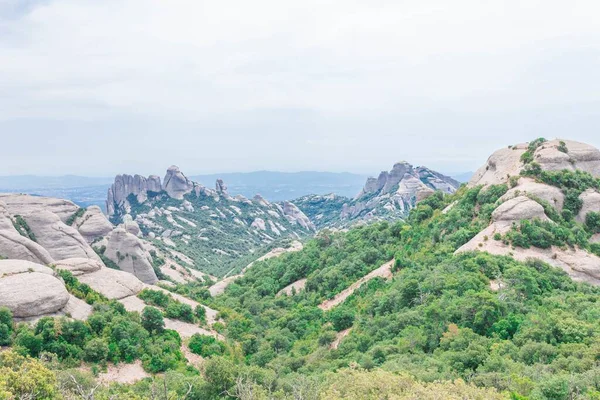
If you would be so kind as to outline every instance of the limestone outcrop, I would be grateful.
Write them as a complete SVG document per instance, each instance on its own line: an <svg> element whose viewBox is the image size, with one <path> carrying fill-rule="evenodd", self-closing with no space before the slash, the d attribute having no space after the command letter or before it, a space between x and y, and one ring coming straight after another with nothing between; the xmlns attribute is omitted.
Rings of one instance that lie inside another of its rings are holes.
<svg viewBox="0 0 600 400"><path fill-rule="evenodd" d="M107 212L109 216L114 214L116 208L121 207L127 208L130 207L128 199L129 195L134 195L139 203L144 202L148 197L148 192L162 192L162 187L159 176L151 176L148 178L138 175L133 176L124 174L125 175L117 175L113 184L108 190L107 203Z"/></svg>
<svg viewBox="0 0 600 400"><path fill-rule="evenodd" d="M499 200L503 202L519 196L524 195L540 199L550 204L558 211L562 211L564 204L565 196L559 188L541 183L539 183L530 178L520 177L516 186L511 189Z"/></svg>
<svg viewBox="0 0 600 400"><path fill-rule="evenodd" d="M0 256L11 259L19 259L44 264L52 263L53 259L46 249L37 243L19 233L15 227L11 216L6 209L4 203L0 202Z"/></svg>
<svg viewBox="0 0 600 400"><path fill-rule="evenodd" d="M314 225L306 215L294 204L288 201L283 201L283 215L292 223L296 223L301 226L305 229L314 231L316 229Z"/></svg>

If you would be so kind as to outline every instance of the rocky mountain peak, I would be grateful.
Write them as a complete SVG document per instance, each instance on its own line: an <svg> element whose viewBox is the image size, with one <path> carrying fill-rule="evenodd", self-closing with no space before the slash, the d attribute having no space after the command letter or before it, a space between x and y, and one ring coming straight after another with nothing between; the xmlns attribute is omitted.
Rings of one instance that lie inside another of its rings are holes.
<svg viewBox="0 0 600 400"><path fill-rule="evenodd" d="M172 165L174 166L169 167L167 171L164 179L163 190L172 198L182 200L184 195L191 192L193 190L194 186L193 182L188 179L180 170L178 166Z"/></svg>
<svg viewBox="0 0 600 400"><path fill-rule="evenodd" d="M527 164L536 163L542 170L553 171L568 170L572 171L579 170L587 172L596 177L600 176L600 151L591 145L574 141L557 139L549 141L538 139L531 142L514 145L498 150L491 155L483 166L477 170L470 181L469 186L502 184L508 181L509 177L518 176Z"/></svg>
<svg viewBox="0 0 600 400"><path fill-rule="evenodd" d="M228 195L228 189L225 183L224 183L222 179L217 179L216 182L216 192L221 195Z"/></svg>

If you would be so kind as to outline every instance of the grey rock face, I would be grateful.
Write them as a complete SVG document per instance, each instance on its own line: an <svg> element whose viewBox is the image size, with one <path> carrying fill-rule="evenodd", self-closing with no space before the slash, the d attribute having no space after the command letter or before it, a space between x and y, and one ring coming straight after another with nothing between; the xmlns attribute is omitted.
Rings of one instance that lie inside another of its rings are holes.
<svg viewBox="0 0 600 400"><path fill-rule="evenodd" d="M54 261L46 249L37 243L23 236L17 231L13 225L12 218L6 209L4 203L0 202L0 255L6 258L24 260L44 264L48 264Z"/></svg>
<svg viewBox="0 0 600 400"><path fill-rule="evenodd" d="M194 188L194 184L181 172L177 166L171 166L167 171L164 181L163 189L165 190L170 197L181 200L185 194L190 193Z"/></svg>
<svg viewBox="0 0 600 400"><path fill-rule="evenodd" d="M112 231L114 227L102 212L98 206L89 206L83 216L76 221L74 225L87 242L90 243L100 238L105 236Z"/></svg>
<svg viewBox="0 0 600 400"><path fill-rule="evenodd" d="M78 276L98 271L105 267L102 263L98 261L85 258L73 258L59 261L55 263L56 268L70 271L73 275Z"/></svg>
<svg viewBox="0 0 600 400"><path fill-rule="evenodd" d="M23 217L37 238L37 242L49 252L53 259L58 260L77 257L99 259L97 255L82 236L75 228L68 226L61 221L57 215L45 210L37 210L33 212L23 215Z"/></svg>
<svg viewBox="0 0 600 400"><path fill-rule="evenodd" d="M215 186L216 190L217 193L221 195L227 195L228 193L228 189L222 179L217 179Z"/></svg>
<svg viewBox="0 0 600 400"><path fill-rule="evenodd" d="M579 170L587 172L596 177L600 177L600 151L594 147L580 142L556 139L551 141L547 141L537 148L533 155L534 161L539 164L542 170L553 171L559 171L564 169L572 171ZM469 186L500 184L507 182L510 176L518 176L523 168L523 164L519 158L528 150L528 143L523 143L507 148L501 149L493 153L482 167L478 169L470 181ZM568 149L566 153L559 150L562 141Z"/></svg>
<svg viewBox="0 0 600 400"><path fill-rule="evenodd" d="M591 212L600 212L600 193L591 189L589 189L583 193L579 197L583 204L581 209L577 217L578 222L585 223L587 214Z"/></svg>
<svg viewBox="0 0 600 400"><path fill-rule="evenodd" d="M496 222L505 221L512 222L514 221L529 220L536 218L547 220L548 219L545 214L544 209L541 205L525 196L520 196L502 203L492 214L492 219Z"/></svg>
<svg viewBox="0 0 600 400"><path fill-rule="evenodd" d="M294 222L298 224L307 230L316 230L315 226L310 220L297 206L292 203L288 201L283 201L283 214L290 222Z"/></svg>
<svg viewBox="0 0 600 400"><path fill-rule="evenodd" d="M5 202L4 211L0 217L4 222L0 223L4 226L2 238L4 248L11 240L19 245L3 256L28 260L48 264L56 260L75 257L83 257L98 259L98 257L79 232L74 228L63 223L72 216L79 208L71 202L63 200L24 195L1 195L0 198ZM35 236L36 244L31 240L19 240L14 236L15 230L11 231L9 224L13 223L6 217L16 219L16 216L21 216Z"/></svg>
<svg viewBox="0 0 600 400"><path fill-rule="evenodd" d="M117 264L121 270L132 274L145 283L152 284L157 282L158 280L151 264L151 257L141 241L134 235L121 228L116 228L107 238L106 249L104 255Z"/></svg>
<svg viewBox="0 0 600 400"><path fill-rule="evenodd" d="M79 208L77 205L70 201L66 200L47 197L34 196L23 194L0 194L0 202L3 202L7 211L12 215L21 215L25 213L35 212L35 210L46 210L58 216L62 222L66 222Z"/></svg>
<svg viewBox="0 0 600 400"><path fill-rule="evenodd" d="M127 209L130 205L127 199L131 194L135 195L139 203L143 202L147 200L148 196L148 191L158 192L162 191L162 186L160 182L160 178L156 176L151 176L148 178L138 175L130 176L132 175L117 175L113 184L108 190L107 203L107 212L109 216L114 214L117 208L121 207Z"/></svg>
<svg viewBox="0 0 600 400"><path fill-rule="evenodd" d="M48 267L22 260L0 260L0 306L5 306L11 310L15 318L27 318L54 313L64 308L70 299L69 294L61 280L54 276L54 271Z"/></svg>

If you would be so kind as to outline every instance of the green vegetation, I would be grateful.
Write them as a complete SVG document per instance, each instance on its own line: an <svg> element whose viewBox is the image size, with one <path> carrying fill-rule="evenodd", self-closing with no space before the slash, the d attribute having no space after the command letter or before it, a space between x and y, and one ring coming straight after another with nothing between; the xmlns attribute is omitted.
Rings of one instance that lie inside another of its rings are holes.
<svg viewBox="0 0 600 400"><path fill-rule="evenodd" d="M537 149L544 144L547 140L543 138L539 138L529 143L528 148L521 156L521 161L525 164L531 164L534 160L534 154Z"/></svg>
<svg viewBox="0 0 600 400"><path fill-rule="evenodd" d="M79 208L74 214L69 217L65 223L66 225L71 226L72 226L74 222L85 214L86 210L85 208Z"/></svg>
<svg viewBox="0 0 600 400"><path fill-rule="evenodd" d="M222 276L228 273L240 271L249 264L274 248L285 246L298 235L304 237L313 233L286 219L275 205L267 205L254 201L241 201L236 199L192 193L183 196L190 206L183 208L181 200L171 198L164 193L154 193L143 203L139 203L134 195L129 195L130 213L134 219L141 214L146 214L155 208L168 211L157 213L151 221L164 229L153 233L158 234L170 229L171 235L168 239L174 243L177 251L184 254L192 260L194 268L216 276ZM151 240L154 246L168 256L174 248L163 240ZM250 228L257 217L265 220L265 231L260 230L256 232ZM153 267L159 278L163 276L159 270L165 261L157 257L153 257ZM117 224L122 222L123 210L117 208L117 212L110 221ZM146 225L140 224L141 231L147 236L151 231ZM178 260L178 255L171 255L181 265L186 265L186 261Z"/></svg>
<svg viewBox="0 0 600 400"><path fill-rule="evenodd" d="M223 355L226 351L227 348L223 342L219 341L212 336L200 335L201 334L196 334L192 336L188 345L192 352L206 358L217 355Z"/></svg>
<svg viewBox="0 0 600 400"><path fill-rule="evenodd" d="M29 226L24 218L20 215L15 215L13 223L13 225L18 232L23 236L35 242L37 242L36 236L35 235Z"/></svg>
<svg viewBox="0 0 600 400"><path fill-rule="evenodd" d="M109 302L107 298L101 294L91 289L91 287L78 281L75 277L70 271L66 270L58 270L58 275L62 278L69 293L91 305L98 303L102 303L105 304Z"/></svg>
<svg viewBox="0 0 600 400"><path fill-rule="evenodd" d="M102 245L104 246L99 247L95 247L95 246L92 247L93 249L98 255L104 264L106 266L112 269L119 270L120 270L119 266L113 261L104 254L106 250L106 246Z"/></svg>
<svg viewBox="0 0 600 400"><path fill-rule="evenodd" d="M161 291L149 289L143 289L137 296L146 303L160 308L164 310L164 316L172 319L176 319L192 323L196 321L196 314L190 305L186 304L174 299L170 294Z"/></svg>

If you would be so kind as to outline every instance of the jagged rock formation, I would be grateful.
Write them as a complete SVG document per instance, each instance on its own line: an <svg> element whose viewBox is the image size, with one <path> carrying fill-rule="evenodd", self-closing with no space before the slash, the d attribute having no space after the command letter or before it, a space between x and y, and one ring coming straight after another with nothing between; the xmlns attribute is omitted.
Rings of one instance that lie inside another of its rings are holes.
<svg viewBox="0 0 600 400"><path fill-rule="evenodd" d="M192 259L191 268L218 275L244 265L235 263L249 257L266 245L288 238L296 239L311 233L315 230L314 225L306 215L292 203L270 203L258 195L251 200L239 195L231 197L223 180L217 180L213 190L190 180L174 165L168 169L160 191L149 190L150 178L137 178L126 175L118 175L108 192L107 207L110 219L117 225L122 224L128 232L148 240L165 255L174 249ZM114 254L105 253L123 269L128 270L129 266L123 266L114 260ZM124 250L119 249L122 256Z"/></svg>
<svg viewBox="0 0 600 400"><path fill-rule="evenodd" d="M403 218L420 201L428 197L438 190L447 193L454 193L461 184L457 181L425 167L414 167L406 162L399 162L394 165L391 171L382 171L377 178L368 178L364 187L354 199L347 199L336 195L320 196L308 195L294 201L299 207L320 228L339 225L346 225L358 221ZM332 213L338 214L332 217Z"/></svg>
<svg viewBox="0 0 600 400"><path fill-rule="evenodd" d="M546 171L575 170L581 170L600 177L600 151L592 146L580 142L556 139L544 143L535 150L532 155L533 161L540 165L541 169ZM528 149L529 143L523 143L496 151L492 154L484 165L476 172L468 184L472 186L506 183L511 176L518 176L524 167L521 157ZM568 152L561 151L561 141Z"/></svg>
<svg viewBox="0 0 600 400"><path fill-rule="evenodd" d="M569 248L553 246L546 249L513 247L504 241L491 239L503 235L525 220L531 221L537 219L555 224L546 214L543 203L547 203L560 213L565 207L565 195L560 188L536 181L529 177L518 177L527 165L536 163L542 171L579 170L589 173L595 177L600 177L600 151L589 145L577 142L562 140L540 141L533 150L529 144L521 144L496 151L477 172L468 186L505 184L509 182L514 186L497 201L490 225L464 245L458 249L456 253L468 251L484 251L498 255L508 255L523 261L529 258L536 258L563 269L575 280L600 285L600 257L578 247ZM600 194L590 188L579 196L582 204L581 210L575 219L580 223L584 223L588 212L600 212ZM522 158L525 152L529 152L529 157ZM597 239L593 235L589 243Z"/></svg>
<svg viewBox="0 0 600 400"><path fill-rule="evenodd" d="M167 171L166 175L164 179L164 185L163 190L172 198L182 200L184 195L191 192L194 188L194 184L181 172L177 166L171 166Z"/></svg>

